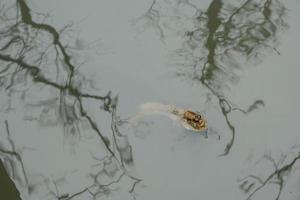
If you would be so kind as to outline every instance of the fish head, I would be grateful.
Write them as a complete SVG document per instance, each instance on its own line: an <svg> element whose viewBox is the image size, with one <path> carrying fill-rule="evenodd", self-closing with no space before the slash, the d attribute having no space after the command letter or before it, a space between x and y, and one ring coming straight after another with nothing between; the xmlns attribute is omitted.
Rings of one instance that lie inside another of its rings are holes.
<svg viewBox="0 0 300 200"><path fill-rule="evenodd" d="M193 112L189 110L187 110L183 115L182 119L185 125L183 126L186 128L190 130L192 130L198 132L203 132L207 131L208 127L208 125L206 121L199 113Z"/></svg>

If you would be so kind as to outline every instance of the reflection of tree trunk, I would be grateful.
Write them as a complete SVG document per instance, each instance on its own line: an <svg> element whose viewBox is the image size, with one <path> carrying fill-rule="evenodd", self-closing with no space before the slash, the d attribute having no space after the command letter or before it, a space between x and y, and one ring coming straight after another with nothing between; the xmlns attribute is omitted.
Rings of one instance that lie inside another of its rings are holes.
<svg viewBox="0 0 300 200"><path fill-rule="evenodd" d="M16 187L14 183L10 178L7 173L5 169L1 159L0 160L0 195L1 199L13 200L17 200L21 199L20 196L20 194Z"/></svg>
<svg viewBox="0 0 300 200"><path fill-rule="evenodd" d="M206 74L202 74L201 81L203 82L208 81L213 78L212 77L214 72L213 71L217 69L218 69L218 67L215 61L215 53L217 46L217 42L215 39L215 34L221 23L221 19L219 18L219 14L221 10L222 6L222 1L220 0L214 0L210 5L208 9L207 10L207 14L208 20L206 25L209 32L209 34L206 41L205 47L206 47L208 51L207 60L207 67L205 67L205 71L203 72Z"/></svg>
<svg viewBox="0 0 300 200"><path fill-rule="evenodd" d="M206 12L208 19L206 26L209 33L206 40L205 47L208 51L207 60L202 69L202 72L200 80L202 84L206 86L218 99L220 108L228 126L232 134L231 138L227 145L223 154L221 155L227 155L229 152L233 144L235 136L235 128L231 123L229 119L228 115L231 111L231 107L225 98L220 95L218 91L216 91L210 81L214 81L214 76L217 72L215 71L219 71L222 69L218 65L216 56L217 44L216 37L215 35L218 29L221 24L221 19L219 16L223 5L222 0L213 0Z"/></svg>

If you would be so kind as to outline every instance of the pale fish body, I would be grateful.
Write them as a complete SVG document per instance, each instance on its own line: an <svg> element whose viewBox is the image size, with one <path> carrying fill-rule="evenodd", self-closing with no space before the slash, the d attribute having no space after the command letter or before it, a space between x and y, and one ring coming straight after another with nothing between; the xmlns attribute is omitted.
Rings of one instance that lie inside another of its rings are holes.
<svg viewBox="0 0 300 200"><path fill-rule="evenodd" d="M175 121L179 121L184 128L191 131L199 132L203 133L206 138L207 136L207 128L208 130L207 124L205 119L203 119L201 115L188 109L184 109L178 108L172 105L167 105L159 103L152 102L148 102L138 106L138 111L136 115L128 121L131 123L135 122L141 118L141 117L149 115L162 115L166 116L172 120Z"/></svg>

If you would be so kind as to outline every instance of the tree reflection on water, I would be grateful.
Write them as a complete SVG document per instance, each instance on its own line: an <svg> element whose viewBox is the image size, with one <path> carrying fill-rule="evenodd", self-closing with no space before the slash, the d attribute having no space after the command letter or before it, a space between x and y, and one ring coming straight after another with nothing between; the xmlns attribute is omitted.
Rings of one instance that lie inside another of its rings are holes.
<svg viewBox="0 0 300 200"><path fill-rule="evenodd" d="M289 177L292 173L295 174L299 164L300 153L298 148L298 152L294 150L286 154L281 153L278 159L277 159L269 153L264 155L262 160L259 161L258 164L264 163L262 164L265 166L259 165L259 167L263 167L267 166L271 164L272 167L269 174L267 170L263 171L260 170L259 175L253 174L248 175L244 178L240 180L240 189L248 195L246 199L248 200L252 199L261 191L268 188L270 185L274 187L275 200L279 200L282 196L282 194L285 190L289 190L286 185L293 181L289 180L297 177ZM287 191L291 194L293 192ZM296 194L299 198L298 194Z"/></svg>
<svg viewBox="0 0 300 200"><path fill-rule="evenodd" d="M284 20L286 10L284 6L281 2L276 0L256 1L252 1L248 0L239 6L234 6L227 2L220 0L213 0L206 11L199 10L194 24L195 28L191 31L188 31L186 35L187 39L185 48L192 49L192 53L201 51L202 49L206 49L207 55L195 60L194 67L194 78L198 80L210 90L218 100L220 108L225 118L227 124L232 134L232 136L226 147L223 155L228 154L234 142L235 134L235 128L229 118L229 114L235 110L241 110L245 113L242 109L235 109L226 96L226 88L230 89L230 84L236 83L240 78L235 74L235 70L244 67L243 61L248 61L260 59L268 48L278 52L274 46L277 44L277 36L280 29L284 29L288 26ZM258 100L248 108L259 103L264 105L263 100Z"/></svg>
<svg viewBox="0 0 300 200"><path fill-rule="evenodd" d="M24 118L26 121L35 121L42 126L58 126L62 125L64 134L67 141L71 141L71 145L81 137L81 130L86 127L91 130L97 135L102 146L100 146L101 152L106 152L106 156L102 159L97 160L99 170L93 179L94 181L91 185L83 186L83 190L73 194L69 193L60 194L59 189L55 192L51 190L50 194L55 196L59 199L71 199L76 196L87 194L94 198L111 192L111 186L117 184L125 179L131 184L128 191L129 194L133 194L135 185L141 180L130 175L127 171L126 166L133 163L131 148L127 136L121 134L117 127L117 97L112 97L111 92L104 96L92 94L97 91L91 87L91 81L87 80L78 70L80 64L76 63L76 59L73 59L76 49L70 48L70 46L75 46L71 39L63 34L72 26L68 25L61 30L57 30L52 26L43 22L38 22L34 19L41 19L46 20L47 16L35 12L30 9L25 0L17 0L15 4L1 3L0 18L1 22L0 27L0 73L1 87L3 94L6 98L6 103L3 104L2 111L7 113L18 108L21 104L28 113ZM94 116L90 115L86 108L87 101L99 108L99 103L103 107L102 111L111 115L111 133L103 133L98 125ZM35 188L40 186L30 182L26 184L28 194L32 193ZM105 174L110 181L103 183L96 178L101 174ZM0 152L4 154L4 159L15 159L9 154L5 153L7 150L1 147ZM7 170L13 170L10 172L15 174L14 170L17 166L18 162L9 162L12 163L17 163L12 169L6 166ZM13 149L11 155L20 155ZM113 173L106 173L112 169L116 172ZM25 170L24 171L24 177L26 177Z"/></svg>
<svg viewBox="0 0 300 200"><path fill-rule="evenodd" d="M59 187L59 181L46 179L44 182L48 190L48 195L57 199L71 199L83 195L87 195L93 199L100 198L106 198L122 182L129 183L126 188L128 193L134 196L135 187L141 180L129 174L127 167L133 164L132 149L127 136L120 132L117 125L118 121L117 111L118 97L113 97L110 91L103 95L97 95L98 91L93 88L93 82L89 80L79 72L79 68L82 64L76 61L76 41L65 33L70 30L71 25L67 25L60 30L46 23L48 15L43 15L31 10L25 0L16 0L16 4L0 3L0 81L1 95L5 96L5 100L1 101L1 109L2 113L8 113L21 107L26 113L24 120L37 123L41 126L61 126L66 141L73 145L81 138L83 130L89 129L96 135L100 142L99 149L105 156L93 155L96 170L88 174L92 181L90 185L83 185L81 190L74 192L63 191ZM154 0L146 14L135 22L146 18L146 26L154 27L162 41L168 37L167 31L178 29L177 33L183 33L184 46L173 54L178 57L185 57L179 75L187 75L207 88L209 94L215 98L229 130L231 136L222 155L228 155L234 143L236 130L229 116L234 111L239 111L246 114L264 105L264 101L258 99L246 109L242 109L234 105L228 97L228 90L240 80L236 70L246 68L248 62L257 62L263 60L266 52L272 52L280 54L276 47L279 41L278 37L281 31L289 27L284 19L286 11L285 6L278 0L247 0L241 3L238 1L234 3L221 0L212 0L206 10L202 10L195 4L188 0L180 0L172 2L165 0ZM0 155L8 172L13 175L12 179L27 190L27 194L33 193L40 183L31 183L28 179L21 155L14 146L14 142L10 138L8 124L13 125L14 120L6 120L5 125L8 135L5 139L9 146L0 145ZM274 181L279 185L278 200L283 187L285 175L289 173L299 158L299 153L289 162L277 164L271 156L266 158L274 164L274 171L264 180L251 174L247 180L242 180L241 188L251 197L264 186ZM110 132L103 132L97 122L100 121L88 110L89 105L102 108L99 112L109 114ZM192 27L181 30L184 21L176 24L176 20L188 20L188 16L181 16L180 8L183 4L195 11L195 15L191 17ZM178 6L178 9L171 9L176 13L168 19L167 14L161 14L162 3ZM255 179L259 184L254 184L249 178ZM49 186L55 184L55 190Z"/></svg>

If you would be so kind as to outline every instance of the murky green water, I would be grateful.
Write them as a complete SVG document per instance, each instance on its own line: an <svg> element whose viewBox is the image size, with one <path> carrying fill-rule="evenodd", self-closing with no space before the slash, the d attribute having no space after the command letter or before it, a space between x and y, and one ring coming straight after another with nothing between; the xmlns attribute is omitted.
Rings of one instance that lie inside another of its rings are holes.
<svg viewBox="0 0 300 200"><path fill-rule="evenodd" d="M0 161L0 199L22 199L26 200L55 199L63 200L116 199L261 199L299 199L299 163L300 154L298 126L300 110L298 89L300 85L298 59L299 13L300 3L296 0L287 1L273 0L217 0L195 1L191 0L109 1L49 1L1 0L0 5ZM171 113L170 108L187 109L200 113L208 123L208 139L201 133L186 130L178 117ZM148 105L142 112L138 108Z"/></svg>

